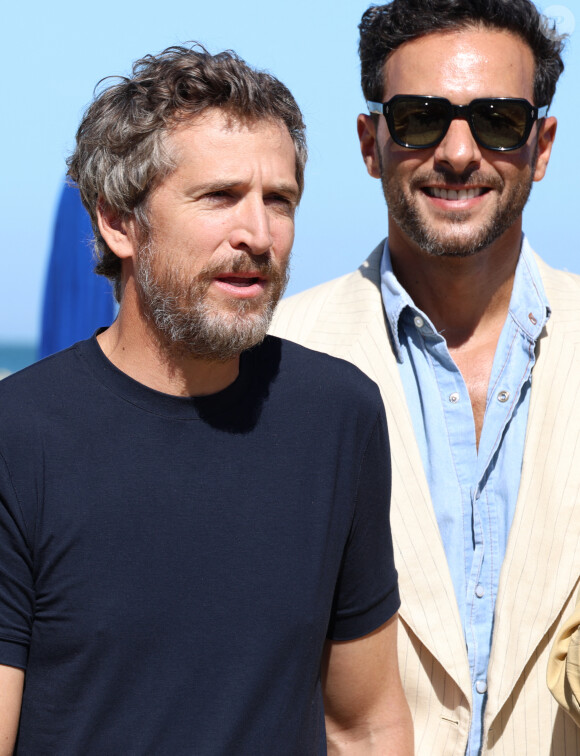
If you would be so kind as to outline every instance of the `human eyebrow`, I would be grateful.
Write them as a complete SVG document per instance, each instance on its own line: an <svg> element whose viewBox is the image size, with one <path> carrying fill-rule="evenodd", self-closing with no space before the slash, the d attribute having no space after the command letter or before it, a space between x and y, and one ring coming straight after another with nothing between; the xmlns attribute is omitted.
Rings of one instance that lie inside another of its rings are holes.
<svg viewBox="0 0 580 756"><path fill-rule="evenodd" d="M244 185L244 181L238 181L218 180L194 185L188 192L193 198L200 198L204 196L221 193L238 192ZM278 196L285 199L294 205L297 205L299 200L299 192L297 186L291 183L284 182L279 184L272 184L263 188L263 195L266 197Z"/></svg>
<svg viewBox="0 0 580 756"><path fill-rule="evenodd" d="M233 191L240 186L240 182L234 181L211 181L203 184L197 184L190 189L189 193L194 196L201 196L212 193Z"/></svg>
<svg viewBox="0 0 580 756"><path fill-rule="evenodd" d="M283 197L295 204L297 204L299 199L299 192L296 185L283 183L273 186L263 192L266 196L273 195L278 195Z"/></svg>

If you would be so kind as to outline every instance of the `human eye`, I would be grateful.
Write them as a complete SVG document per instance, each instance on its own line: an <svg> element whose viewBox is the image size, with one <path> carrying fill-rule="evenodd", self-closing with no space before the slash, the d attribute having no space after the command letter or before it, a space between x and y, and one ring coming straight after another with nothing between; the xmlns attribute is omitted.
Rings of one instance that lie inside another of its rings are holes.
<svg viewBox="0 0 580 756"><path fill-rule="evenodd" d="M406 130L413 129L411 130L422 129L431 125L434 121L438 120L438 116L432 113L431 109L418 105L406 108L401 108L394 112L395 125L397 129Z"/></svg>
<svg viewBox="0 0 580 756"><path fill-rule="evenodd" d="M432 112L431 110L427 109L419 110L419 109L408 115L408 122L411 127L427 127L439 121L439 115Z"/></svg>
<svg viewBox="0 0 580 756"><path fill-rule="evenodd" d="M494 142L508 146L519 141L524 133L526 125L526 113L522 108L510 105L506 106L495 106L475 112L473 120L474 126L486 141L494 140Z"/></svg>
<svg viewBox="0 0 580 756"><path fill-rule="evenodd" d="M282 194L274 193L265 196L265 200L271 204L289 205L293 204L290 198Z"/></svg>
<svg viewBox="0 0 580 756"><path fill-rule="evenodd" d="M519 124L515 119L506 114L497 112L491 112L487 118L489 127L492 129L501 131L509 129L518 129Z"/></svg>
<svg viewBox="0 0 580 756"><path fill-rule="evenodd" d="M282 193L273 192L264 197L264 201L267 206L280 213L286 215L293 216L296 208L296 201L292 198Z"/></svg>
<svg viewBox="0 0 580 756"><path fill-rule="evenodd" d="M231 196L231 192L224 189L217 189L206 192L203 196L208 199L215 199L217 200L227 198Z"/></svg>
<svg viewBox="0 0 580 756"><path fill-rule="evenodd" d="M264 187L263 194L265 200L277 204L294 208L298 205L299 197L298 186L292 182L275 183L269 187Z"/></svg>
<svg viewBox="0 0 580 756"><path fill-rule="evenodd" d="M204 205L217 208L228 207L237 201L237 195L233 189L225 187L218 187L208 189L200 194L198 200Z"/></svg>

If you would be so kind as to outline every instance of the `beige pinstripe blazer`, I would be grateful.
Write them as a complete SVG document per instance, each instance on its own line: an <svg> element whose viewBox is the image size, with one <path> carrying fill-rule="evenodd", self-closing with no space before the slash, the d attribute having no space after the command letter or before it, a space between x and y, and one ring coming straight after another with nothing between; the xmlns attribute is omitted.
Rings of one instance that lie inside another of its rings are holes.
<svg viewBox="0 0 580 756"><path fill-rule="evenodd" d="M571 613L580 585L580 277L553 270L537 260L553 313L538 345L538 359L533 372L532 392L519 498L500 577L488 678L488 697L484 725L484 753L496 756L579 756L580 730L559 708L546 686L546 672L549 650L563 618ZM386 405L393 459L392 526L401 593L399 648L400 669L415 725L415 740L417 756L464 756L470 723L471 689L466 649L453 587L398 369L387 333L379 285L382 242L356 272L284 300L279 306L271 332L353 362L379 384Z"/></svg>

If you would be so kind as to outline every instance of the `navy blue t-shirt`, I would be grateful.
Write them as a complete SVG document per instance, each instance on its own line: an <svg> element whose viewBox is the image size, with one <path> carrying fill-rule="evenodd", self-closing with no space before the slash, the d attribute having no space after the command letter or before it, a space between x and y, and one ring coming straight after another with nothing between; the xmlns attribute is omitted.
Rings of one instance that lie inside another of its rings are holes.
<svg viewBox="0 0 580 756"><path fill-rule="evenodd" d="M325 752L319 663L326 638L342 640L364 636L392 617L399 604L389 525L390 465L383 405L377 387L352 365L269 336L264 343L242 355L239 378L225 390L203 399L177 397L150 390L112 366L93 337L0 382L0 662L27 670L16 754L30 756L288 755L303 756Z"/></svg>

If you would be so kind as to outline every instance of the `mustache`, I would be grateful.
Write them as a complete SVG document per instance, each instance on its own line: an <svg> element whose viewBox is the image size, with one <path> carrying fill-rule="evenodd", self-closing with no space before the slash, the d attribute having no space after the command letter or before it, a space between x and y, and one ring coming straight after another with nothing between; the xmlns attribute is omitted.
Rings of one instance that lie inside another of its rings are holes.
<svg viewBox="0 0 580 756"><path fill-rule="evenodd" d="M422 188L421 186L446 184L451 185L459 185L467 187L474 186L483 186L500 191L503 187L504 183L499 176L488 174L483 171L475 170L467 170L460 174L442 167L438 167L429 171L414 176L411 181L411 190Z"/></svg>
<svg viewBox="0 0 580 756"><path fill-rule="evenodd" d="M275 265L270 255L268 254L253 256L245 254L234 257L217 261L203 268L201 272L204 276L213 277L225 272L234 273L258 273L264 275L270 275L278 270L279 266Z"/></svg>

